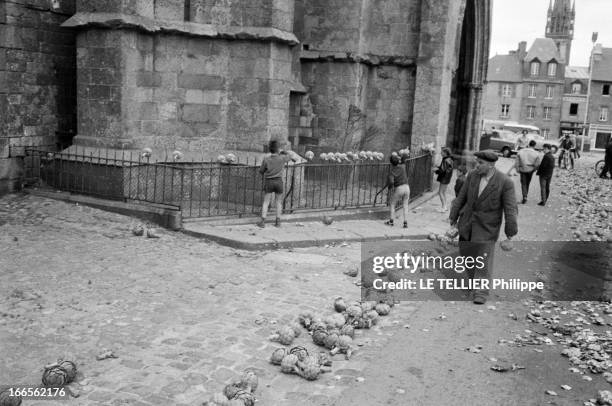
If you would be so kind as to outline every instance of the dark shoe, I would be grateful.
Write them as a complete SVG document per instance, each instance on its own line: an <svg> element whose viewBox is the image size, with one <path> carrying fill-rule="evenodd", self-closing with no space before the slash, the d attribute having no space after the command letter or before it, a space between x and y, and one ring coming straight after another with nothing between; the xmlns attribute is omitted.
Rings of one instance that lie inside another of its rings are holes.
<svg viewBox="0 0 612 406"><path fill-rule="evenodd" d="M266 220L262 219L260 221L256 223L257 226L261 228L265 228L265 221Z"/></svg>
<svg viewBox="0 0 612 406"><path fill-rule="evenodd" d="M473 301L474 304L482 305L486 303L487 299L485 296L479 295L475 295Z"/></svg>
<svg viewBox="0 0 612 406"><path fill-rule="evenodd" d="M394 225L394 221L391 219L387 221L383 224L387 225L392 226Z"/></svg>
<svg viewBox="0 0 612 406"><path fill-rule="evenodd" d="M545 206L545 202L539 202L538 205L541 206Z"/></svg>
<svg viewBox="0 0 612 406"><path fill-rule="evenodd" d="M408 226L407 222L404 222L403 224L403 228L408 228Z"/></svg>
<svg viewBox="0 0 612 406"><path fill-rule="evenodd" d="M521 202L522 204L526 204L527 203L527 199L525 198L523 198Z"/></svg>
<svg viewBox="0 0 612 406"><path fill-rule="evenodd" d="M280 218L277 217L275 221L275 227L279 227L281 226L281 222Z"/></svg>

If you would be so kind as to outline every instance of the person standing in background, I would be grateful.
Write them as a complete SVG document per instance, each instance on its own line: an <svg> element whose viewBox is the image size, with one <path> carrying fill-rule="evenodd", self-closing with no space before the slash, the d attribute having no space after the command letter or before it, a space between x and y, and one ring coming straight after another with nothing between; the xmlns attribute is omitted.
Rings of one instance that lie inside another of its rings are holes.
<svg viewBox="0 0 612 406"><path fill-rule="evenodd" d="M526 148L522 149L517 153L517 157L515 161L515 168L519 173L522 192L522 199L521 203L524 204L527 202L529 188L532 178L534 172L538 167L540 159L540 155L534 148L537 141L531 140Z"/></svg>
<svg viewBox="0 0 612 406"><path fill-rule="evenodd" d="M438 194L441 202L441 206L440 212L447 212L447 200L446 193L448 185L451 180L453 172L453 161L451 156L451 152L449 148L444 147L441 151L442 159L440 164L435 171L437 178L436 180L440 183Z"/></svg>
<svg viewBox="0 0 612 406"><path fill-rule="evenodd" d="M544 207L546 203L550 194L550 185L555 165L555 161L554 157L552 153L552 148L550 144L544 144L543 147L544 154L541 159L539 166L536 173L539 177L540 188L541 192L541 201L537 204Z"/></svg>
<svg viewBox="0 0 612 406"><path fill-rule="evenodd" d="M402 160L398 155L391 155L390 160L391 165L388 180L388 186L391 192L390 211L390 219L385 224L392 226L394 225L395 211L395 206L399 200L402 202L403 222L403 228L407 228L408 209L408 205L410 194L410 189L408 183L408 178L405 165L401 162Z"/></svg>
<svg viewBox="0 0 612 406"><path fill-rule="evenodd" d="M278 141L272 140L269 144L269 150L271 155L265 157L259 170L263 177L263 190L265 194L262 206L262 215L261 219L257 224L260 228L264 228L269 206L273 197L275 197L276 209L276 215L275 226L280 228L281 222L281 218L284 188L283 179L283 174L285 165L289 160L296 161L297 159L292 151L279 151L279 146Z"/></svg>

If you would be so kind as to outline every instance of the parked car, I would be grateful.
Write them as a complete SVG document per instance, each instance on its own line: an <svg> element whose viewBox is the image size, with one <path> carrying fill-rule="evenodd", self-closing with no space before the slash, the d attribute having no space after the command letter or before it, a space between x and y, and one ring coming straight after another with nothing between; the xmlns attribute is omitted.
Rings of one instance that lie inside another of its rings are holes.
<svg viewBox="0 0 612 406"><path fill-rule="evenodd" d="M480 150L489 149L500 152L505 157L509 157L517 153L517 140L521 135L512 131L506 130L500 130L487 134L483 134L481 139ZM551 144L552 153L556 154L559 148L559 140L546 139L540 135L535 133L528 133L527 135L530 140L536 140L535 150L542 150L544 144Z"/></svg>
<svg viewBox="0 0 612 406"><path fill-rule="evenodd" d="M511 131L505 130L500 130L498 131L494 131L490 133L484 133L481 138L480 149L481 150L489 149L500 152L503 156L508 157L515 153L516 153L516 145L519 135Z"/></svg>

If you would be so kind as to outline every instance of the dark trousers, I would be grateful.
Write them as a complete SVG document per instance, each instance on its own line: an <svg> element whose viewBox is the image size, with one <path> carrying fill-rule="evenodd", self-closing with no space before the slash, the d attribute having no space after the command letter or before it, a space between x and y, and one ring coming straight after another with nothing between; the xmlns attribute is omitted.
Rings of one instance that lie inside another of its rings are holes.
<svg viewBox="0 0 612 406"><path fill-rule="evenodd" d="M529 188L533 175L534 171L530 172L520 172L520 180L522 192L523 199L527 199Z"/></svg>
<svg viewBox="0 0 612 406"><path fill-rule="evenodd" d="M604 166L604 167L599 177L606 178L608 173L610 174L610 177L612 177L612 162L610 162L606 160Z"/></svg>
<svg viewBox="0 0 612 406"><path fill-rule="evenodd" d="M495 248L495 241L472 242L460 237L459 240L459 251L461 256L466 257L471 257L475 259L478 257L482 257L484 265L483 269L474 268L466 270L467 276L471 279L488 279L492 284L493 264ZM489 289L479 289L474 291L475 296L481 296L488 297L489 293Z"/></svg>
<svg viewBox="0 0 612 406"><path fill-rule="evenodd" d="M540 176L539 180L540 184L541 196L541 202L546 203L550 193L550 189L551 177L548 177Z"/></svg>

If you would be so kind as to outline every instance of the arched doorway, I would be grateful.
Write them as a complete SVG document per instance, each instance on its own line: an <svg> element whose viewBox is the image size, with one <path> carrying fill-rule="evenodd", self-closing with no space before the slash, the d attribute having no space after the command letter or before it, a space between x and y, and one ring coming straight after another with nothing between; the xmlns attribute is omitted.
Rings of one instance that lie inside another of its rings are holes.
<svg viewBox="0 0 612 406"><path fill-rule="evenodd" d="M482 93L487 71L489 43L491 2L487 0L466 0L465 9L460 31L461 35L457 58L457 66L453 76L449 116L449 134L447 145L456 153L460 154L478 149L480 133Z"/></svg>

